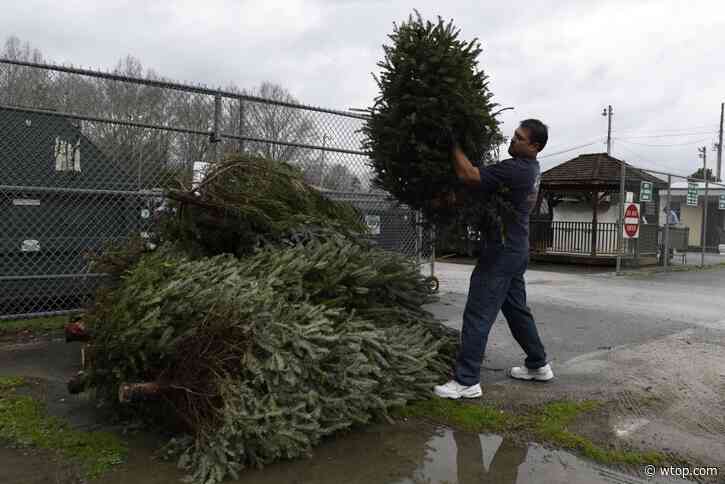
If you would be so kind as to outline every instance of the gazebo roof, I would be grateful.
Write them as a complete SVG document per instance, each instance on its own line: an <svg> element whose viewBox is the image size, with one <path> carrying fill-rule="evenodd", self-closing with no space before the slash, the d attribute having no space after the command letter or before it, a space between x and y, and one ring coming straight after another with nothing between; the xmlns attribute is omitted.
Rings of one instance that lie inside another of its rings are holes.
<svg viewBox="0 0 725 484"><path fill-rule="evenodd" d="M625 177L626 185L630 187L643 181L653 182L654 188L666 188L666 182L627 163L604 153L596 153L592 154L582 154L573 159L560 164L542 173L541 185L542 189L565 188L579 189L602 188L618 189L620 184L621 168L623 162L625 166Z"/></svg>

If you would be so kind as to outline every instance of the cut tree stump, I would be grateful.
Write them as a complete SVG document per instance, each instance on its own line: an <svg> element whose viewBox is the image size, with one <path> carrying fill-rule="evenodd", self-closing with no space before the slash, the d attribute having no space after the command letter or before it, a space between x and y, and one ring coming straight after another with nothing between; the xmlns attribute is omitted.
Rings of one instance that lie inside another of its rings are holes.
<svg viewBox="0 0 725 484"><path fill-rule="evenodd" d="M64 329L66 342L72 342L76 341L85 342L92 340L92 335L85 326L82 320L76 320L65 325Z"/></svg>
<svg viewBox="0 0 725 484"><path fill-rule="evenodd" d="M146 382L142 383L124 383L120 385L118 393L119 402L124 403L131 403L140 401L155 400L160 399L164 392L169 390L170 387L156 382Z"/></svg>

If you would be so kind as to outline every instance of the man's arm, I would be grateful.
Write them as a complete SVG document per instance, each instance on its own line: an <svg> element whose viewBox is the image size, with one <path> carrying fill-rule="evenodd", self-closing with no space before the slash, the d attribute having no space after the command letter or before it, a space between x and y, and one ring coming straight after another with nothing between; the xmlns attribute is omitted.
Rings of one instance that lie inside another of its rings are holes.
<svg viewBox="0 0 725 484"><path fill-rule="evenodd" d="M463 152L460 147L456 145L453 150L454 166L456 174L458 177L466 186L479 187L481 183L480 172L470 161Z"/></svg>
<svg viewBox="0 0 725 484"><path fill-rule="evenodd" d="M457 176L467 187L479 189L487 193L495 192L502 185L510 184L511 174L509 168L505 167L503 163L499 163L485 167L478 168L473 165L457 144L453 149L454 167Z"/></svg>

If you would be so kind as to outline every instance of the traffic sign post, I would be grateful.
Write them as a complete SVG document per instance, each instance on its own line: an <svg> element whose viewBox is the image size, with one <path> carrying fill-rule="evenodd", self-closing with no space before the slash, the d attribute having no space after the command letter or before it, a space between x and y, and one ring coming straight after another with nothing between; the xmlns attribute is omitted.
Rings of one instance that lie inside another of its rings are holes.
<svg viewBox="0 0 725 484"><path fill-rule="evenodd" d="M637 203L628 203L625 207L624 230L624 237L628 239L635 239L639 238L640 218L640 205Z"/></svg>
<svg viewBox="0 0 725 484"><path fill-rule="evenodd" d="M653 198L653 186L652 182L642 181L640 189L640 202L651 202Z"/></svg>
<svg viewBox="0 0 725 484"><path fill-rule="evenodd" d="M687 206L698 206L698 183L688 183L687 202Z"/></svg>

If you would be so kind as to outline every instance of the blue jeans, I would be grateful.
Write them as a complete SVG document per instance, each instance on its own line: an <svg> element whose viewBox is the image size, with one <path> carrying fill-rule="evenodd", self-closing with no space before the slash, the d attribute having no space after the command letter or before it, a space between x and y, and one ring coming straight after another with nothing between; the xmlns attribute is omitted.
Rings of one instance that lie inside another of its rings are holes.
<svg viewBox="0 0 725 484"><path fill-rule="evenodd" d="M526 354L525 366L533 370L546 365L546 355L544 347L540 339L532 313L526 304L526 290L523 276L528 266L528 253L518 253L506 251L490 251L482 253L471 277L468 297L463 316L463 324L460 347L455 370L455 380L463 385L470 386L480 382L480 371L489 333L499 311L503 312L513 336Z"/></svg>

